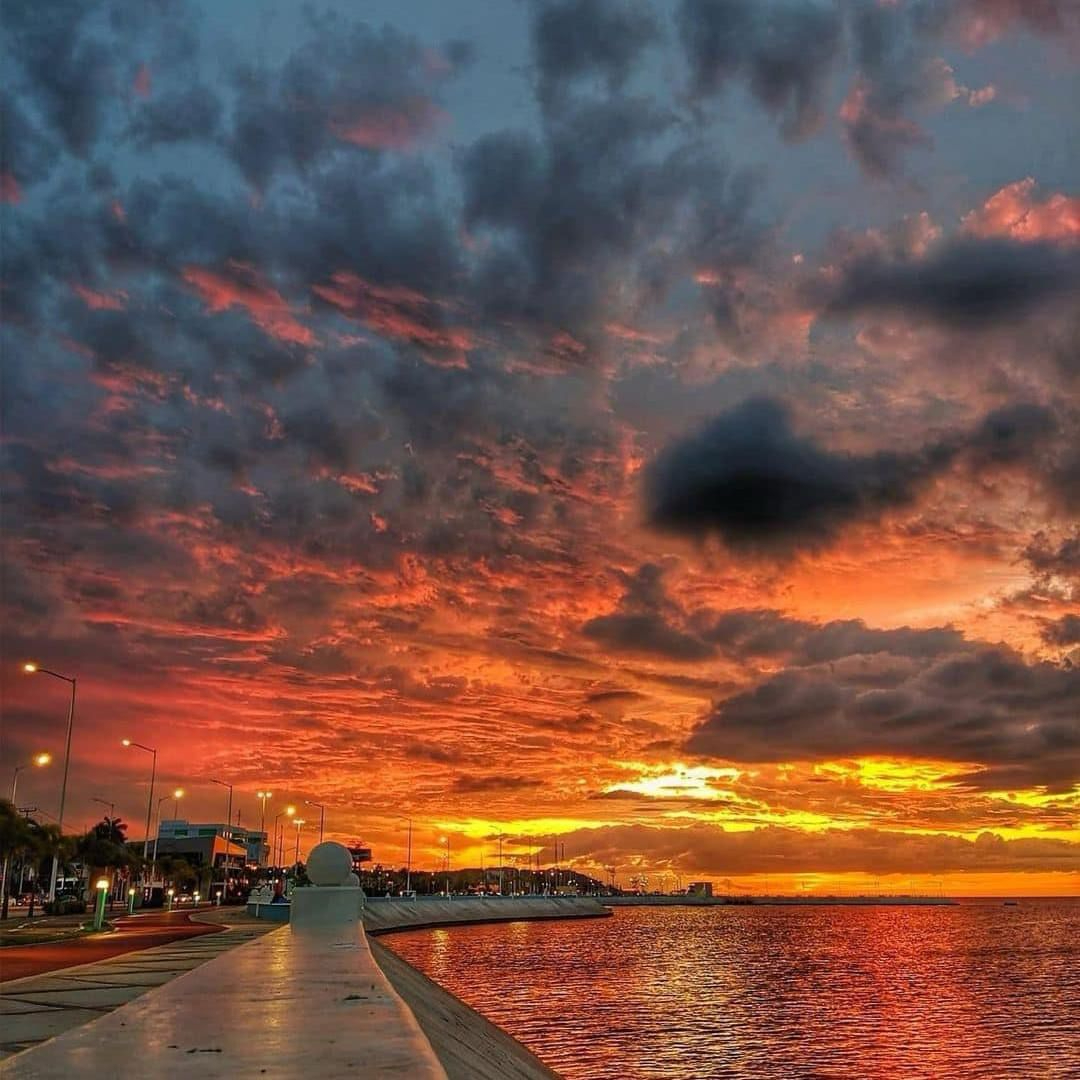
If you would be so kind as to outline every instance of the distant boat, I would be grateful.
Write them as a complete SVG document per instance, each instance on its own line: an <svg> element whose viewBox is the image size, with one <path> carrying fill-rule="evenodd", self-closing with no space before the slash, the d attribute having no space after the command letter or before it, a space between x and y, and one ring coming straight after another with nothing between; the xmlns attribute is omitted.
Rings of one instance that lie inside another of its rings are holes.
<svg viewBox="0 0 1080 1080"><path fill-rule="evenodd" d="M1018 900L1004 900L1004 906L1018 906Z"/></svg>

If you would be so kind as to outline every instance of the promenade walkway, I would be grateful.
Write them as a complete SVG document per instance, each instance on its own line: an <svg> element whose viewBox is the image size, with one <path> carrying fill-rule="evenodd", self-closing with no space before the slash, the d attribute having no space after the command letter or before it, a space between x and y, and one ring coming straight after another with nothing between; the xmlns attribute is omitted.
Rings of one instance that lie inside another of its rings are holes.
<svg viewBox="0 0 1080 1080"><path fill-rule="evenodd" d="M192 920L192 911L155 912L113 918L116 931L74 937L69 940L29 945L8 945L0 949L0 983L93 962L186 938L219 932L220 926Z"/></svg>
<svg viewBox="0 0 1080 1080"><path fill-rule="evenodd" d="M5 982L0 989L0 1060L100 1017L237 946L267 932L271 928L239 915L241 925L229 926L201 924L201 933L138 951L130 950L98 961ZM48 945L23 947L28 951L53 949ZM0 1071L7 1077L7 1070L0 1064Z"/></svg>

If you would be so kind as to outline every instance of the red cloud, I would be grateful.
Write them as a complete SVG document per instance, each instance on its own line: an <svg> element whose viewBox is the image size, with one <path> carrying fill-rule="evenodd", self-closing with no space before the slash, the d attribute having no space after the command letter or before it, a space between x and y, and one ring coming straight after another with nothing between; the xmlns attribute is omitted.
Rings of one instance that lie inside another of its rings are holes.
<svg viewBox="0 0 1080 1080"><path fill-rule="evenodd" d="M0 173L0 202L12 204L18 204L21 200L21 189L14 175L6 170Z"/></svg>
<svg viewBox="0 0 1080 1080"><path fill-rule="evenodd" d="M127 294L119 290L113 293L96 291L74 282L70 287L89 308L95 310L123 310L126 306Z"/></svg>
<svg viewBox="0 0 1080 1080"><path fill-rule="evenodd" d="M138 96L144 98L149 97L151 90L151 73L149 68L146 64L142 64L138 69L134 78L132 86L133 92Z"/></svg>
<svg viewBox="0 0 1080 1080"><path fill-rule="evenodd" d="M184 267L183 278L197 290L210 312L224 311L235 305L244 308L255 323L265 332L283 342L307 346L318 344L313 332L294 318L289 305L282 295L262 280L255 268L243 263L231 260L227 263L228 273L222 274L200 266Z"/></svg>
<svg viewBox="0 0 1080 1080"><path fill-rule="evenodd" d="M376 285L350 272L340 270L331 276L331 283L312 286L315 293L350 317L361 320L378 333L387 338L409 341L420 349L426 360L436 366L462 368L467 366L466 352L475 345L471 332L463 328L441 326L436 316L440 303L406 287Z"/></svg>
<svg viewBox="0 0 1080 1080"><path fill-rule="evenodd" d="M383 104L366 107L346 120L331 122L331 129L338 138L368 149L408 149L448 120L448 114L426 97L414 96L392 104Z"/></svg>
<svg viewBox="0 0 1080 1080"><path fill-rule="evenodd" d="M964 229L979 236L1007 236L1020 241L1046 240L1067 242L1080 240L1080 198L1072 198L1056 192L1041 202L1031 198L1037 182L1029 177L1003 187L988 199L982 207L965 215L962 222Z"/></svg>

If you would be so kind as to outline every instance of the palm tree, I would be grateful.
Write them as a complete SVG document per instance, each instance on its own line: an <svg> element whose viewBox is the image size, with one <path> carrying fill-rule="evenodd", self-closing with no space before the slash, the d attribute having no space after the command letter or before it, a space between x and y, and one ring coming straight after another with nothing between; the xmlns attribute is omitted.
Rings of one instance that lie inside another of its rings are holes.
<svg viewBox="0 0 1080 1080"><path fill-rule="evenodd" d="M34 836L27 819L21 816L14 804L4 798L0 803L0 859L2 859L2 881L0 885L2 892L2 902L0 902L0 918L4 919L8 918L9 899L8 876L9 868L16 857L23 856L33 848Z"/></svg>

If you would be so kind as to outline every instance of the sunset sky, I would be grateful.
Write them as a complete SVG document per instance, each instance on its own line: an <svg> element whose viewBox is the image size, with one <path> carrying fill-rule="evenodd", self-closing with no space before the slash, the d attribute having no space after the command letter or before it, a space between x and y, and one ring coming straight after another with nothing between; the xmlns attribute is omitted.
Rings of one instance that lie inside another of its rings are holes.
<svg viewBox="0 0 1080 1080"><path fill-rule="evenodd" d="M244 824L258 824L257 789L274 791L269 808L325 802L330 837L371 842L378 862L404 862L406 815L414 819L414 865L435 866L447 835L455 866L493 860L495 848L552 862L555 836L580 870L731 882L734 889L937 888L958 894L1080 893L1080 9L1073 0L473 0L345 3L7 1L4 6L2 321L3 778L40 748L58 760L20 775L19 805L57 813L67 685L20 671L28 658L79 680L66 825L85 829L109 801L142 837L150 759L119 744L124 735L158 748L157 796L183 786L182 817L222 821L229 780Z"/></svg>

